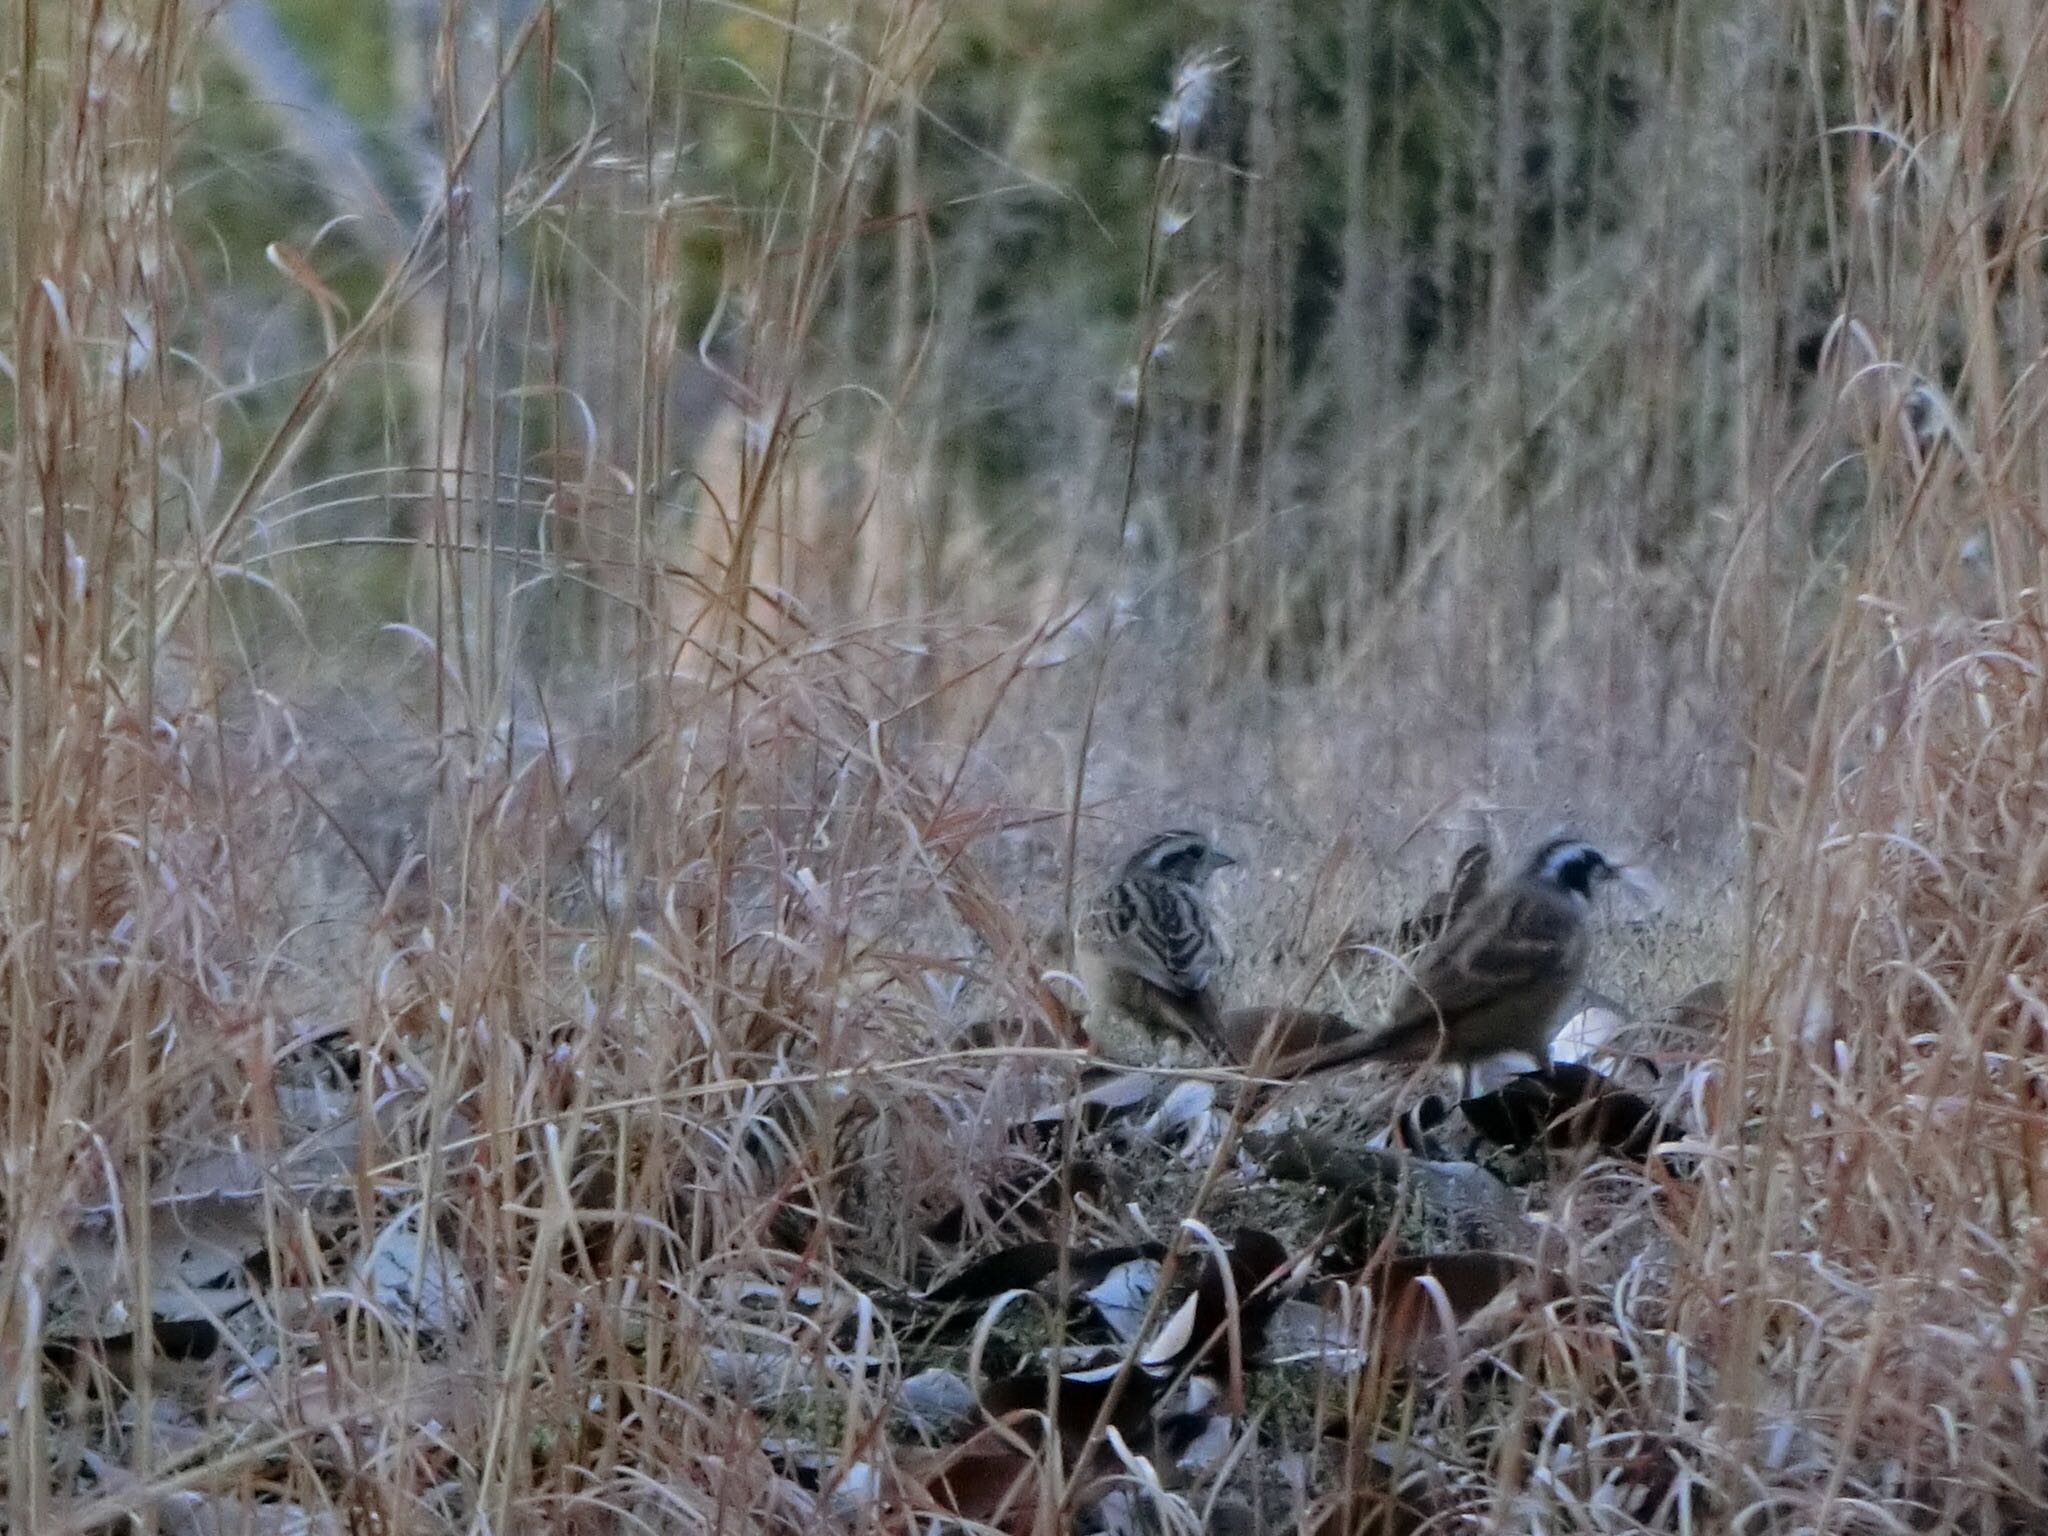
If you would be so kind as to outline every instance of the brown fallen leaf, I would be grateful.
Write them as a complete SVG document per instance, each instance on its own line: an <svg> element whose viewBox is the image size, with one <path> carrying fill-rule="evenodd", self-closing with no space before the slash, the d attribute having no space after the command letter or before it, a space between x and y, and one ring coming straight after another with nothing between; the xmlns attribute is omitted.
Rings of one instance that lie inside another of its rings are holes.
<svg viewBox="0 0 2048 1536"><path fill-rule="evenodd" d="M1116 1429L1128 1442L1142 1439L1147 1421L1167 1383L1165 1376L1137 1368L1121 1370L1121 1362L1093 1370L1058 1375L1057 1403L1053 1403L1053 1380L1050 1372L1023 1372L990 1384L980 1395L981 1410L997 1422L1028 1425L1023 1437L1036 1446L1047 1415L1054 1417L1064 1454L1071 1464L1089 1447L1089 1438L1114 1390L1116 1398L1104 1427ZM1119 1374L1125 1378L1120 1389L1116 1386Z"/></svg>
<svg viewBox="0 0 2048 1536"><path fill-rule="evenodd" d="M1109 1405L1107 1425L1138 1447L1152 1444L1151 1417L1165 1382L1142 1369L1122 1370L1120 1362L1094 1371L1063 1374L1057 1378L1057 1403L1053 1402L1053 1378L1045 1373L1023 1373L993 1384L982 1392L981 1407L991 1421L955 1446L898 1454L893 1500L910 1509L946 1515L1023 1536L1035 1527L1045 1469L1046 1425L1053 1422L1066 1484L1080 1489L1075 1507L1085 1507L1121 1468L1103 1433L1095 1433L1098 1418Z"/></svg>
<svg viewBox="0 0 2048 1536"><path fill-rule="evenodd" d="M1219 1369L1232 1362L1231 1328L1237 1328L1236 1362L1254 1358L1263 1348L1266 1328L1284 1296L1279 1282L1291 1264L1291 1255L1276 1237L1255 1228L1240 1229L1228 1253L1229 1284L1212 1253L1205 1252L1193 1292L1148 1343L1141 1358L1150 1367L1201 1372Z"/></svg>
<svg viewBox="0 0 2048 1536"><path fill-rule="evenodd" d="M1577 1063L1557 1063L1546 1072L1521 1074L1494 1092L1464 1101L1459 1107L1470 1124L1491 1143L1517 1149L1543 1145L1559 1151L1591 1147L1640 1164L1666 1133L1666 1119L1656 1106L1642 1096L1619 1086L1603 1074Z"/></svg>
<svg viewBox="0 0 2048 1536"><path fill-rule="evenodd" d="M1358 1279L1371 1287L1375 1304L1366 1348L1376 1368L1391 1370L1416 1363L1428 1347L1443 1338L1446 1324L1455 1330L1519 1290L1533 1292L1542 1275L1527 1259L1486 1249L1425 1255L1390 1257L1369 1266Z"/></svg>
<svg viewBox="0 0 2048 1536"><path fill-rule="evenodd" d="M956 1276L927 1292L920 1300L930 1306L990 1300L1012 1290L1030 1290L1059 1272L1063 1246L1051 1240L1016 1243L974 1262ZM1156 1242L1068 1252L1066 1260L1073 1286L1080 1290L1098 1283L1118 1266L1137 1259L1163 1259L1165 1248Z"/></svg>
<svg viewBox="0 0 2048 1536"><path fill-rule="evenodd" d="M1039 1459L1019 1446L1002 1430L992 1426L984 1428L958 1446L931 1452L912 1452L897 1458L898 1500L911 1509L943 1515L1021 1535L1030 1530L1037 1505L1041 1470Z"/></svg>

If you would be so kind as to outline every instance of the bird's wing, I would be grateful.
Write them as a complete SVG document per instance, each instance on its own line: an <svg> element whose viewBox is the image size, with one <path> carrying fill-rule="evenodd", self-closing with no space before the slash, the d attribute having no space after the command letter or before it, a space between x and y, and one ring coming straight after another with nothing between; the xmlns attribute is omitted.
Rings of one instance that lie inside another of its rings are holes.
<svg viewBox="0 0 2048 1536"><path fill-rule="evenodd" d="M1490 846L1482 841L1468 846L1457 859L1450 885L1431 894L1397 930L1397 939L1403 949L1412 949L1435 939L1484 893L1489 876L1492 856Z"/></svg>
<svg viewBox="0 0 2048 1536"><path fill-rule="evenodd" d="M1582 917L1568 899L1509 885L1493 892L1465 910L1422 961L1396 998L1388 1018L1389 1032L1441 1019L1447 1022L1521 990L1578 973L1584 963L1588 943Z"/></svg>
<svg viewBox="0 0 2048 1536"><path fill-rule="evenodd" d="M1395 941L1402 951L1411 951L1439 937L1453 909L1454 897L1452 891L1440 890L1433 893L1419 905L1414 914L1401 923L1395 933Z"/></svg>
<svg viewBox="0 0 2048 1536"><path fill-rule="evenodd" d="M1446 919L1450 920L1475 903L1485 891L1491 871L1492 856L1490 844L1482 841L1468 846L1456 861L1451 885L1447 893Z"/></svg>

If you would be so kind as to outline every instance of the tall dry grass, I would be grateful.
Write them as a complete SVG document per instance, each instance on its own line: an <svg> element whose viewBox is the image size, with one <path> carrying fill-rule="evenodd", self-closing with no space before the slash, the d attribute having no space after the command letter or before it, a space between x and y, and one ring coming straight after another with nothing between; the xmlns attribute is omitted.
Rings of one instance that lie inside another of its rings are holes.
<svg viewBox="0 0 2048 1536"><path fill-rule="evenodd" d="M1515 837L1569 817L1662 869L1682 906L1607 967L1664 996L1722 969L1738 993L1728 1039L1695 1080L1697 1179L1665 1183L1598 1168L1556 1195L1549 1228L1570 1292L1488 1345L1496 1387L1330 1372L1311 1423L1271 1406L1238 1433L1308 1467L1289 1518L1364 1531L1427 1509L1437 1530L2028 1530L2043 1510L2040 883L2040 192L2044 24L2031 7L1701 5L1629 14L1512 0L1492 30L1437 26L1433 8L1352 0L1341 24L1289 3L1144 18L1192 73L1155 81L1142 219L1087 248L1133 297L1097 312L1031 278L1095 212L1056 177L1060 69L1030 46L1036 8L533 6L489 28L461 5L406 8L437 159L403 239L282 228L256 273L185 215L215 175L324 195L304 165L223 147L207 15L143 3L18 8L7 74L7 794L0 972L7 1022L0 1321L11 1530L774 1530L901 1521L870 1494L919 1466L895 1404L920 1336L877 1300L1022 1230L1014 1120L1072 1079L1074 1037L1054 963L1073 886L1130 832L1193 818L1249 853L1239 986L1307 996L1334 931L1478 823ZM1084 1488L1048 1457L1013 1528L1054 1528ZM980 417L1021 438L1008 475L971 472ZM1081 1200L1065 1239L1128 1239L1131 1216ZM1333 190L1301 170L1334 121L1347 174ZM1193 1198L1224 1157L1154 1185ZM1170 1520L1205 1508L1204 1486L1159 1496ZM367 417L376 453L328 446Z"/></svg>
<svg viewBox="0 0 2048 1536"><path fill-rule="evenodd" d="M1726 1154L1694 1226L1703 1282L1688 1311L1711 1326L1723 1382L1714 1424L1761 1517L1823 1530L1898 1518L1920 1529L2017 1528L2038 1517L2041 1487L2040 1022L2034 1002L2040 835L2033 807L2039 725L2041 462L2034 439L2038 316L2040 18L2028 9L1978 7L1966 14L1873 11L1845 28L1847 117L1830 126L1828 168L1841 200L1826 250L1842 304L1823 356L1824 408L1774 428L1784 447L1751 514L1733 579L1759 580L1773 528L1854 487L1857 532L1828 621L1812 643L1757 614L1747 631L1776 650L1777 689L1754 712L1765 755L1749 795L1755 914L1718 1128ZM1775 1458L1755 1455L1778 1425Z"/></svg>

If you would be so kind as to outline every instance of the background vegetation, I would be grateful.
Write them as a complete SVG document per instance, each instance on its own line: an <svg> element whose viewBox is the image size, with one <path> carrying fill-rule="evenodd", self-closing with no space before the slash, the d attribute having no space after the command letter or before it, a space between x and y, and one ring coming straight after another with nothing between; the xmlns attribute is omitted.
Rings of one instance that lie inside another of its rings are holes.
<svg viewBox="0 0 2048 1536"><path fill-rule="evenodd" d="M1515 1431L1464 1435L1457 1392L1411 1398L1404 1434L1431 1454L1395 1483L1441 1529L2029 1530L2044 1507L2044 1183L2048 1178L2042 534L2048 25L2032 2L1145 0L384 0L25 0L8 12L4 96L5 797L0 903L6 1159L0 1169L0 1338L8 1525L24 1530L697 1530L885 1521L895 1386L918 1367L872 1302L1019 1228L995 1192L1020 1158L1007 1127L1074 1064L1056 970L1075 883L1158 824L1205 825L1239 852L1237 998L1363 1005L1321 963L1344 925L1405 900L1476 827L1516 844L1566 821L1658 871L1675 901L1655 933L1608 937L1599 982L1644 1009L1721 974L1738 1003L1690 1075L1684 1188L1574 1184L1557 1221L1604 1355L1534 1321ZM1302 1488L1297 1515L1363 1531L1357 1468ZM1610 1196L1653 1234L1601 1269ZM1065 1508L1057 1468L1017 1529ZM1345 1399L1357 1445L1386 1404Z"/></svg>

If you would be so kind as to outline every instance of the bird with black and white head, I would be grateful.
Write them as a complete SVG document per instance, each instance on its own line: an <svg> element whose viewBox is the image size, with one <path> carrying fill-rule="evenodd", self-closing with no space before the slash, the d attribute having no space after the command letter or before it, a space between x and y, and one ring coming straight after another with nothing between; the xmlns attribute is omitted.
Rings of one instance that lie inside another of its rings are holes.
<svg viewBox="0 0 2048 1536"><path fill-rule="evenodd" d="M1077 922L1076 957L1090 1001L1089 1034L1103 1054L1140 1064L1172 1064L1190 1043L1221 1058L1228 1054L1220 1033L1219 979L1232 954L1217 924L1205 891L1211 874L1238 862L1199 832L1176 828L1150 837L1125 860L1116 879L1097 895Z"/></svg>
<svg viewBox="0 0 2048 1536"><path fill-rule="evenodd" d="M1398 989L1382 1028L1326 1051L1310 1070L1367 1062L1440 1062L1458 1067L1466 1083L1472 1066L1511 1051L1531 1057L1539 1069L1549 1069L1551 1042L1583 980L1589 959L1592 898L1596 888L1623 876L1625 871L1584 838L1564 835L1547 841L1510 877L1473 897L1455 914Z"/></svg>

